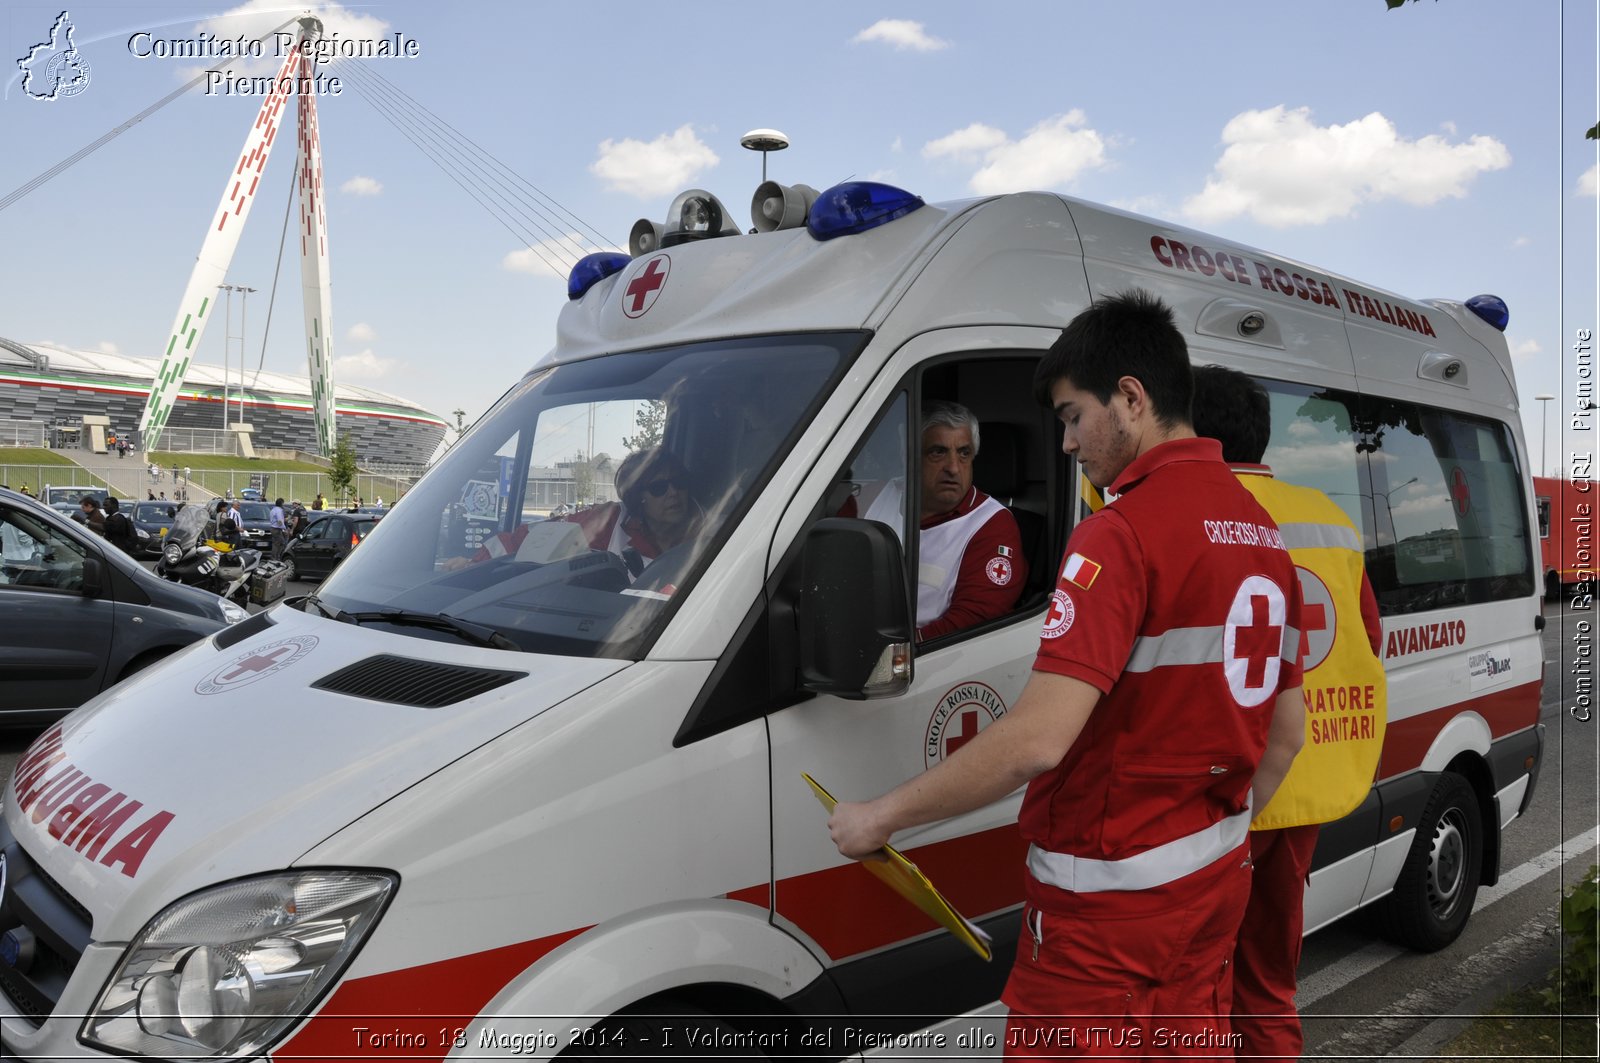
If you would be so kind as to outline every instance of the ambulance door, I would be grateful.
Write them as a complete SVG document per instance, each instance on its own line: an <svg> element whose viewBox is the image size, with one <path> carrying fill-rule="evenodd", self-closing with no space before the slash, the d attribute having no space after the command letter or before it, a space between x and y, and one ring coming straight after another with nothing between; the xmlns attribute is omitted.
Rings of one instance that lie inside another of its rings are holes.
<svg viewBox="0 0 1600 1063"><path fill-rule="evenodd" d="M975 486L1011 507L1023 531L1028 575L998 551L987 577L1025 584L1012 613L912 649L910 688L894 696L868 701L820 694L769 716L773 765L775 921L807 944L826 967L850 1011L858 1015L951 1015L996 999L1010 965L1019 922L1024 852L1015 824L1022 791L963 817L906 832L893 840L960 912L995 934L994 962L987 964L856 863L840 857L826 832L826 814L801 774L807 772L841 801L871 798L943 760L1013 706L1028 677L1065 527L1065 469L1052 421L1028 394L1033 369L1056 329L951 330L913 340L892 360L818 464L796 504L808 507L807 521L831 515L866 516L892 524L904 548L907 585L915 598L922 464L919 404L928 398L958 401L981 421ZM1012 342L997 348L997 334Z"/></svg>

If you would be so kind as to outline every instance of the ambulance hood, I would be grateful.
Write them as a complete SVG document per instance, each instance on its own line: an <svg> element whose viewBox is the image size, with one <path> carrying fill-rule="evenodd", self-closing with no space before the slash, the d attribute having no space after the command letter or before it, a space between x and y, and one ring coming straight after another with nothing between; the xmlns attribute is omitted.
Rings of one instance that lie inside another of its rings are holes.
<svg viewBox="0 0 1600 1063"><path fill-rule="evenodd" d="M234 877L287 868L313 847L381 804L487 742L628 666L626 661L539 656L405 637L402 659L393 657L397 636L278 607L270 625L221 650L209 639L118 685L44 733L23 756L3 798L6 825L44 872L92 914L96 941L125 941L166 904L195 890ZM368 661L362 672L379 678L410 661L527 675L482 694L432 709L385 701L395 683L342 683L356 694L319 688L331 675Z"/></svg>

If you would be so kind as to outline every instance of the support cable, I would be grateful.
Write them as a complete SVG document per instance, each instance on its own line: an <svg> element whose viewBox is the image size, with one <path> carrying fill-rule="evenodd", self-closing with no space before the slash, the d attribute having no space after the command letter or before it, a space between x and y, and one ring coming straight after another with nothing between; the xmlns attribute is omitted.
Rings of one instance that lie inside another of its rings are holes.
<svg viewBox="0 0 1600 1063"><path fill-rule="evenodd" d="M263 326L263 335L258 365L252 377L250 388L257 387L259 376L263 369L276 294L281 276L281 269L287 231L290 221L299 175L297 171L291 170L290 175L289 190L280 235L280 241L269 294L269 301Z"/></svg>
<svg viewBox="0 0 1600 1063"><path fill-rule="evenodd" d="M546 242L530 238L528 233L521 232L498 210L471 187L436 154L391 113L387 99L381 106L370 92L363 90L359 93L362 98L441 169L447 176L486 210L550 269L553 275L563 278L570 269L571 262L564 267L558 262L551 262L550 254L556 254L552 249L549 254L539 246ZM361 90L360 82L347 76L347 80L354 86Z"/></svg>
<svg viewBox="0 0 1600 1063"><path fill-rule="evenodd" d="M494 165L531 190L553 209L562 213L585 232L579 233L601 246L613 246L614 242L514 170L465 134L456 129L421 102L388 80L376 68L362 67L392 91L402 97L413 107L425 113L459 140L470 146L478 157ZM564 227L567 223L551 219L556 225ZM358 61L346 60L351 63Z"/></svg>
<svg viewBox="0 0 1600 1063"><path fill-rule="evenodd" d="M419 124L407 105L391 93L367 79L365 70L358 76L352 76L354 69L350 64L340 67L342 76L371 101L382 99L388 106L387 113L397 128L409 129L430 141L440 152L456 163L455 174L464 176L479 188L496 198L507 213L516 217L525 227L542 234L543 240L525 241L531 248L535 243L540 244L552 255L571 260L566 262L567 269L580 257L590 252L558 228L553 230L520 209L504 195L485 187L485 181L516 194L517 190L506 186L496 175L476 165L467 165L456 146L442 142L435 128Z"/></svg>
<svg viewBox="0 0 1600 1063"><path fill-rule="evenodd" d="M132 127L155 113L206 79L210 71L204 71L193 79L133 116L92 142L70 155L0 199L0 211L4 210ZM256 39L259 43L297 20L293 17ZM241 52L219 69L224 71L245 57Z"/></svg>

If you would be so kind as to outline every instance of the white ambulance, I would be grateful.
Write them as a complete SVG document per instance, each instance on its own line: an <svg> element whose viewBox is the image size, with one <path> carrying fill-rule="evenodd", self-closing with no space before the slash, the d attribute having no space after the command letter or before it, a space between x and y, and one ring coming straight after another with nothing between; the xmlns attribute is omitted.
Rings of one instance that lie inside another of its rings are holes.
<svg viewBox="0 0 1600 1063"><path fill-rule="evenodd" d="M575 270L556 345L419 483L312 597L285 602L118 686L40 737L5 788L0 845L0 1035L6 1057L441 1059L629 1054L850 1057L883 1045L939 1047L926 1028L997 998L1017 938L1024 852L1014 823L1021 795L896 839L956 907L994 935L995 961L985 963L833 847L804 771L845 799L871 796L939 761L1013 705L1028 676L1062 548L1083 503L1052 416L1029 399L1031 372L1064 323L1099 295L1141 286L1172 305L1195 358L1252 372L1271 390L1276 474L1326 491L1360 527L1383 618L1390 716L1380 778L1360 809L1323 831L1308 899L1308 930L1375 901L1400 939L1435 949L1458 935L1479 885L1496 880L1503 830L1529 803L1542 752L1540 606L1528 465L1498 299L1418 302L1224 240L1054 194L1018 194L935 206L884 184L846 183L821 193L763 185L748 236L709 193L685 192L662 227L638 226L634 256L594 255ZM982 419L975 483L1015 512L1030 572L1013 613L928 643L912 639L918 531L850 517L853 498L891 483L919 491L919 407L927 399L959 400ZM668 550L629 547L637 522L608 489L630 449L669 450L675 469L644 488L687 493L698 534ZM572 497L591 505L571 517L540 519Z"/></svg>

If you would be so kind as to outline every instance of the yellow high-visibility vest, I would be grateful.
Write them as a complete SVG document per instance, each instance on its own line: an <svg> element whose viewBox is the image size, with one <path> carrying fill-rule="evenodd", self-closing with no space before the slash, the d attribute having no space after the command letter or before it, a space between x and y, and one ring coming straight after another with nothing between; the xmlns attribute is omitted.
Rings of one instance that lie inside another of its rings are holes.
<svg viewBox="0 0 1600 1063"><path fill-rule="evenodd" d="M1361 536L1344 511L1319 490L1276 481L1265 466L1235 466L1240 480L1278 525L1300 578L1304 607L1301 639L1306 740L1278 791L1251 824L1256 831L1330 822L1354 810L1371 790L1381 753L1387 716L1386 680L1383 664L1371 647L1360 609L1365 564Z"/></svg>

